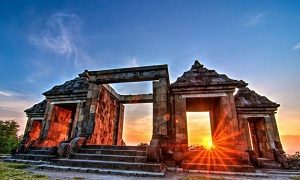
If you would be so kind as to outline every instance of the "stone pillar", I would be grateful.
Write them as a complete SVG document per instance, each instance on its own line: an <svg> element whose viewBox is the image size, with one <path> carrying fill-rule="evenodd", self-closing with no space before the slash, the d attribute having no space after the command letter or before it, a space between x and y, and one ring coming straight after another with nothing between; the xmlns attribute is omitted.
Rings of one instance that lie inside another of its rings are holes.
<svg viewBox="0 0 300 180"><path fill-rule="evenodd" d="M276 149L281 153L283 154L284 152L280 138L279 132L275 116L275 114L271 114L269 115L270 117L270 121L273 126L273 139L275 147L275 149Z"/></svg>
<svg viewBox="0 0 300 180"><path fill-rule="evenodd" d="M117 141L117 145L123 145L122 135L123 131L124 114L124 105L120 103L119 109L118 122L118 128Z"/></svg>
<svg viewBox="0 0 300 180"><path fill-rule="evenodd" d="M116 101L113 103L117 104L114 106L116 107L114 111L115 117L114 115L113 126L113 140L112 144L115 145L117 145L118 141L118 137L119 125L119 118L120 104L117 100L117 103Z"/></svg>
<svg viewBox="0 0 300 180"><path fill-rule="evenodd" d="M76 124L76 128L74 132L74 137L79 137L82 133L82 124L84 117L85 103L86 105L85 101L81 101L79 104L79 106L78 117L77 115L78 119Z"/></svg>
<svg viewBox="0 0 300 180"><path fill-rule="evenodd" d="M169 121L170 117L170 115L168 109L168 86L166 78L162 78L158 80L160 81L153 81L153 137L152 139L157 137L159 135L167 135L167 121Z"/></svg>
<svg viewBox="0 0 300 180"><path fill-rule="evenodd" d="M213 137L215 145L225 149L235 151L239 156L240 161L243 162L248 163L249 161L249 157L246 151L247 147L247 142L243 133L239 127L239 124L237 116L235 103L233 94L231 93L227 93L227 96L224 96L220 98L220 107L219 105L220 111L219 120L217 129Z"/></svg>
<svg viewBox="0 0 300 180"><path fill-rule="evenodd" d="M77 103L76 108L76 110L72 124L72 126L70 130L71 131L70 136L69 138L73 138L76 137L76 130L79 117L80 109L81 105L81 101L80 103Z"/></svg>
<svg viewBox="0 0 300 180"><path fill-rule="evenodd" d="M49 128L50 126L52 115L54 104L51 104L50 101L47 101L46 111L44 120L42 124L42 131L40 133L40 139L45 139L47 137Z"/></svg>
<svg viewBox="0 0 300 180"><path fill-rule="evenodd" d="M272 149L275 149L275 145L274 141L275 139L274 128L273 123L270 117L270 116L264 118L264 123L266 131L265 133L266 135L266 157L272 159L273 159L273 154Z"/></svg>
<svg viewBox="0 0 300 180"><path fill-rule="evenodd" d="M239 132L238 131L238 123L236 114L235 109L235 105L231 102L231 98L232 98L231 94L227 94L227 96L220 97L219 110L219 117L217 121L216 130L214 134L213 135L213 140L216 146L220 146L221 148L236 149L237 136Z"/></svg>
<svg viewBox="0 0 300 180"><path fill-rule="evenodd" d="M240 131L243 132L245 132L241 134L245 137L244 138L247 143L246 150L252 150L252 138L250 132L248 119L244 117L242 116L244 115L239 115L239 118L238 118L240 126Z"/></svg>
<svg viewBox="0 0 300 180"><path fill-rule="evenodd" d="M85 115L84 113L84 118L82 124L81 135L85 136L89 136L92 135L94 128L95 122L95 115L97 103L99 92L99 86L93 83L89 83L88 91L87 96L86 104L84 109Z"/></svg>
<svg viewBox="0 0 300 180"><path fill-rule="evenodd" d="M174 160L179 162L183 160L183 156L184 152L188 150L188 140L187 127L186 108L186 99L181 97L180 95L174 95L174 103L175 117L176 137L175 145L174 150Z"/></svg>

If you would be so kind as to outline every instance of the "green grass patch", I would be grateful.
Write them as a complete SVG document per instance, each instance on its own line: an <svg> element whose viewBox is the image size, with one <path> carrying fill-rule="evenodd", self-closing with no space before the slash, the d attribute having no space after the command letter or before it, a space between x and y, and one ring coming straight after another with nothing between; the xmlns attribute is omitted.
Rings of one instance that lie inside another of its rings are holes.
<svg viewBox="0 0 300 180"><path fill-rule="evenodd" d="M290 179L295 180L300 180L300 176L294 176L290 177Z"/></svg>
<svg viewBox="0 0 300 180"><path fill-rule="evenodd" d="M12 180L10 179L19 180L38 180L36 179L43 180L48 180L49 178L47 176L35 174L25 171L24 169L29 167L29 165L23 164L14 163L10 163L0 162L0 179L3 180Z"/></svg>

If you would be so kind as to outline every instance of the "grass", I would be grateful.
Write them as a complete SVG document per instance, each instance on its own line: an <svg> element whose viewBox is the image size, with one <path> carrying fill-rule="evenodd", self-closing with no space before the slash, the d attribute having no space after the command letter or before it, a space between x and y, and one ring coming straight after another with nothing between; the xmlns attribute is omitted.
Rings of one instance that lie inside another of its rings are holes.
<svg viewBox="0 0 300 180"><path fill-rule="evenodd" d="M293 176L289 178L292 180L300 180L300 177L298 176Z"/></svg>
<svg viewBox="0 0 300 180"><path fill-rule="evenodd" d="M31 173L24 170L25 169L29 167L29 165L24 164L10 163L0 162L0 179L3 180L12 180L10 179L17 180L46 180L50 179L48 177L44 175L40 175Z"/></svg>

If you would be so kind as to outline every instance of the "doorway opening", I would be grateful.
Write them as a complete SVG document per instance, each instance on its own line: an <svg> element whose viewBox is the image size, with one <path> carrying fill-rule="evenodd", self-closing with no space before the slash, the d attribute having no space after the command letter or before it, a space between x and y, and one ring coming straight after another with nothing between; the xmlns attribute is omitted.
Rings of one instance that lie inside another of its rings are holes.
<svg viewBox="0 0 300 180"><path fill-rule="evenodd" d="M48 147L52 146L56 146L61 142L66 140L70 137L72 124L75 117L77 104L75 103L66 103L64 104L56 104L53 106L53 110L51 118L50 126L48 131L47 138L43 141L42 146L48 146Z"/></svg>
<svg viewBox="0 0 300 180"><path fill-rule="evenodd" d="M152 137L153 123L153 103L141 103L137 104L126 104L125 107L125 111L123 129L123 139L126 145L132 145L134 146L142 144L149 144Z"/></svg>
<svg viewBox="0 0 300 180"><path fill-rule="evenodd" d="M146 98L150 96L153 97L152 94L153 92L152 81L144 81L140 82L131 82L111 84L111 87L121 96L125 96L132 99L125 101L121 101L124 106L124 116L122 138L125 145L132 145L132 146L148 144L150 143L152 137L153 125L153 101L151 98L149 99Z"/></svg>
<svg viewBox="0 0 300 180"><path fill-rule="evenodd" d="M196 150L211 149L213 146L210 121L210 116L209 112L187 112L187 119L188 139L188 145L190 150Z"/></svg>
<svg viewBox="0 0 300 180"><path fill-rule="evenodd" d="M264 118L257 117L253 118L248 118L248 123L251 141L250 140L252 148L256 153L258 156L259 157L267 157L267 145L266 147L267 142L266 129L264 121Z"/></svg>
<svg viewBox="0 0 300 180"><path fill-rule="evenodd" d="M28 134L30 143L31 142L32 142L38 139L39 138L42 127L42 120L34 120L32 123L31 129L29 133Z"/></svg>

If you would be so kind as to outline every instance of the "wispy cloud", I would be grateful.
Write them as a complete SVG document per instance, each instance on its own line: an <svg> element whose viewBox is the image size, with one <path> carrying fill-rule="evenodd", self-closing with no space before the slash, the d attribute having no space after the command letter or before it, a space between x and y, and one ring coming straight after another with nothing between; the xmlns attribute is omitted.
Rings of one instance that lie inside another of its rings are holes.
<svg viewBox="0 0 300 180"><path fill-rule="evenodd" d="M20 94L20 93L8 90L0 90L0 120L11 120L13 119L17 121L21 127L19 132L21 135L24 131L25 126L26 122L26 116L24 112L24 110L30 107L35 103L34 100L36 98L29 97L31 98L27 97L30 96L25 94Z"/></svg>
<svg viewBox="0 0 300 180"><path fill-rule="evenodd" d="M131 67L135 67L139 66L138 61L137 63L137 58L135 57L130 57L132 58L127 58L126 61L126 65L124 66Z"/></svg>
<svg viewBox="0 0 300 180"><path fill-rule="evenodd" d="M246 23L245 21L244 26L249 26L247 27L254 26L260 24L265 16L265 13L258 13L254 15L248 17Z"/></svg>
<svg viewBox="0 0 300 180"><path fill-rule="evenodd" d="M293 48L291 49L296 50L300 49L300 42L299 42L294 46L293 47Z"/></svg>
<svg viewBox="0 0 300 180"><path fill-rule="evenodd" d="M45 24L43 24L41 29L35 30L37 31L30 35L29 40L30 43L40 48L48 50L64 57L69 60L72 60L75 66L78 67L81 60L88 60L89 57L82 48L81 34L80 30L81 22L80 18L74 13L70 14L66 13L54 13L47 19Z"/></svg>
<svg viewBox="0 0 300 180"><path fill-rule="evenodd" d="M11 96L11 93L3 91L0 91L0 95L5 96Z"/></svg>

